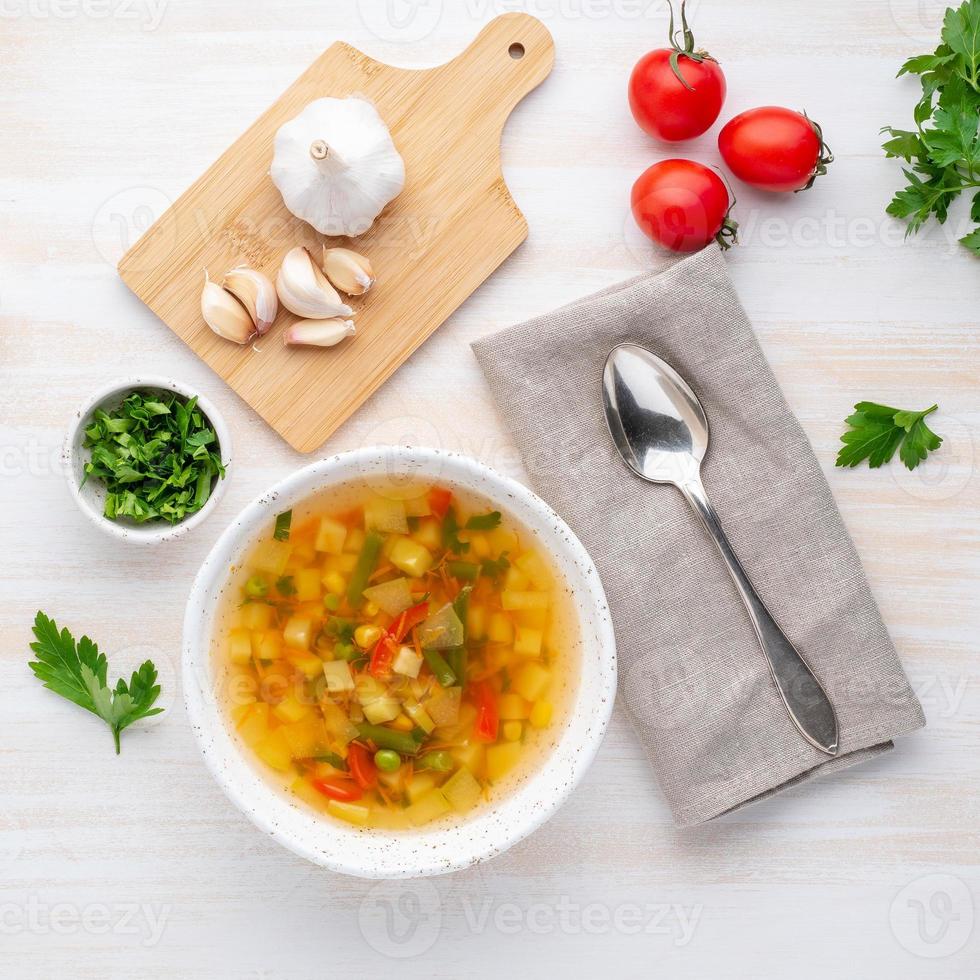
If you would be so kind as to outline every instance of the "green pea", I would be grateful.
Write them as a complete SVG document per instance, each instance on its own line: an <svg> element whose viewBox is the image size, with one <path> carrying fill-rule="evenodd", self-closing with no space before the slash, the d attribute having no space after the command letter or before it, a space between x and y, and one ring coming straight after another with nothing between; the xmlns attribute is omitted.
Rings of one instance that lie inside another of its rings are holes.
<svg viewBox="0 0 980 980"><path fill-rule="evenodd" d="M374 756L374 761L378 769L388 773L397 771L401 765L401 758L398 753L390 749L379 749Z"/></svg>
<svg viewBox="0 0 980 980"><path fill-rule="evenodd" d="M449 772L453 767L453 759L450 753L444 750L439 750L426 753L420 756L417 761L417 768L422 769L428 769L440 772Z"/></svg>
<svg viewBox="0 0 980 980"><path fill-rule="evenodd" d="M331 611L336 611L340 605L340 597L335 594L328 594L323 597L323 604L325 608Z"/></svg>
<svg viewBox="0 0 980 980"><path fill-rule="evenodd" d="M353 660L359 655L359 651L350 643L343 642L335 644L334 653L337 658L342 660L349 661Z"/></svg>
<svg viewBox="0 0 980 980"><path fill-rule="evenodd" d="M244 588L245 592L249 597L256 598L261 598L266 596L269 591L269 585L263 577L259 575L254 575L247 580Z"/></svg>

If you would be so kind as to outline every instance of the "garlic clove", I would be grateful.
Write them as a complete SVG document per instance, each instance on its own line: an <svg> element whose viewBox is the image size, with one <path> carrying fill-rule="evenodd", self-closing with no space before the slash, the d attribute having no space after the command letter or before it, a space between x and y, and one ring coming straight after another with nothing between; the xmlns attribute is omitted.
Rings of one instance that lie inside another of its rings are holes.
<svg viewBox="0 0 980 980"><path fill-rule="evenodd" d="M371 263L366 257L352 250L341 248L329 248L323 247L323 270L330 282L338 289L351 296L360 296L366 293L376 281Z"/></svg>
<svg viewBox="0 0 980 980"><path fill-rule="evenodd" d="M259 336L266 334L271 328L278 312L278 297L274 286L266 276L255 270L245 266L239 266L226 274L221 285L239 300L251 317Z"/></svg>
<svg viewBox="0 0 980 980"><path fill-rule="evenodd" d="M201 298L201 309L204 320L215 334L241 345L248 344L256 335L256 327L248 311L231 293L219 285L210 281L205 271L205 284Z"/></svg>
<svg viewBox="0 0 980 980"><path fill-rule="evenodd" d="M277 278L276 287L279 298L285 307L298 316L313 319L324 319L350 316L354 311L341 300L339 295L315 263L306 247L299 246L290 250L284 258Z"/></svg>
<svg viewBox="0 0 980 980"><path fill-rule="evenodd" d="M284 341L287 346L307 346L332 347L348 337L354 336L356 329L353 321L337 317L328 319L302 320L289 327L285 332Z"/></svg>

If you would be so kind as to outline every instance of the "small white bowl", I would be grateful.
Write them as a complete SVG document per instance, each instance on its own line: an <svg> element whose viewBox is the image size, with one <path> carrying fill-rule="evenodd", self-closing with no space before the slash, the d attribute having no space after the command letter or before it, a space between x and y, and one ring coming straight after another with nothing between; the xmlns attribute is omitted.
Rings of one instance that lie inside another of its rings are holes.
<svg viewBox="0 0 980 980"><path fill-rule="evenodd" d="M213 512L224 492L232 459L232 443L230 431L217 408L210 400L177 381L155 376L139 376L134 378L114 381L101 388L73 415L63 450L64 469L72 496L82 513L95 525L115 538L141 544L156 544L181 537L200 524ZM116 407L131 392L138 389L173 392L188 399L197 395L198 405L215 430L226 477L217 481L205 506L177 525L160 522L140 524L126 518L111 520L104 516L106 486L100 479L90 479L83 484L84 468L89 453L83 446L85 430L97 409L109 410Z"/></svg>
<svg viewBox="0 0 980 980"><path fill-rule="evenodd" d="M248 506L218 540L193 583L185 617L183 644L183 684L187 711L206 763L227 796L259 828L292 851L317 864L342 873L369 878L401 878L441 874L471 866L499 854L540 826L556 812L585 774L602 741L614 703L616 688L615 640L607 602L594 563L570 529L542 500L522 485L470 458L430 449L379 447L346 453L309 465L281 482ZM220 678L212 657L213 632L232 568L240 564L263 531L267 532L276 515L329 488L398 475L463 488L489 500L524 527L554 562L579 618L580 649L578 685L570 701L565 725L536 767L508 793L478 809L471 818L453 825L408 831L356 828L316 813L277 787L252 759L231 728L216 689Z"/></svg>

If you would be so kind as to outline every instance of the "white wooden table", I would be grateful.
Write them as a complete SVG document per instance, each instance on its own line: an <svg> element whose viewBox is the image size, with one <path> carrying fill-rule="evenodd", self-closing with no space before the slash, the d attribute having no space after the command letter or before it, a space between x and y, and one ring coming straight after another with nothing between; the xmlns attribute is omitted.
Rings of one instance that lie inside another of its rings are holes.
<svg viewBox="0 0 980 980"><path fill-rule="evenodd" d="M631 123L624 94L631 64L665 35L664 5L656 0L331 0L208 0L6 0L0 9L0 305L3 556L0 602L0 976L24 978L472 976L976 977L980 928L969 931L980 896L980 685L978 679L980 536L977 424L980 420L980 266L940 228L907 242L883 211L900 173L879 151L878 127L909 120L916 82L893 77L904 57L933 47L944 3L931 0L704 0L691 4L701 42L723 61L731 87L726 113L772 102L805 109L822 123L839 161L810 194L775 200L738 188L744 244L731 255L732 274L774 367L827 472L900 652L925 706L930 726L879 760L690 832L675 831L653 777L620 713L587 780L554 820L511 852L474 871L419 883L375 885L322 872L267 841L229 804L204 770L180 703L177 666L182 608L192 574L222 528L253 495L304 463L210 373L117 281L113 263L163 201L174 198L329 42L342 37L385 61L423 67L454 56L492 14L518 8L541 15L556 36L558 61L553 76L518 108L503 138L506 177L531 226L530 240L324 449L332 452L379 441L406 441L460 449L520 478L520 463L497 419L468 345L473 339L662 262L632 231L626 204L632 179L664 153ZM217 515L188 540L156 553L120 546L87 524L71 503L57 460L69 413L96 385L137 370L178 376L218 400L234 430L239 462ZM129 731L118 759L102 726L43 690L26 668L30 620L38 607L100 641L117 670L150 655L161 668L166 712L145 729ZM842 417L864 396L913 408L941 403L934 424L947 443L919 472L833 469ZM675 153L715 162L713 133Z"/></svg>

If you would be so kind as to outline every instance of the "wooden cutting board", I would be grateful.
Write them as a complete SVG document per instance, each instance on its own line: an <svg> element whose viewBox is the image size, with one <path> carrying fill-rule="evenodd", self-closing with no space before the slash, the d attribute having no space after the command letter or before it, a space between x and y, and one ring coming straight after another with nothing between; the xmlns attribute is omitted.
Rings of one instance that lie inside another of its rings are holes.
<svg viewBox="0 0 980 980"><path fill-rule="evenodd" d="M312 452L382 384L527 237L527 225L502 178L499 150L502 128L516 104L549 75L554 60L554 42L542 23L529 15L509 14L494 19L459 57L434 69L408 70L379 63L344 42L334 43L141 238L119 263L120 277L162 320L298 451ZM326 239L288 212L269 175L275 131L316 98L362 94L375 103L406 163L406 187L367 234L355 239ZM281 342L283 327L299 318L282 309L272 332L251 347L239 347L214 335L200 317L200 296L205 268L215 280L232 267L245 262L275 280L283 254L301 243L318 255L322 241L354 248L371 258L379 282L364 298L349 300L356 312L357 336L333 349L286 349Z"/></svg>

